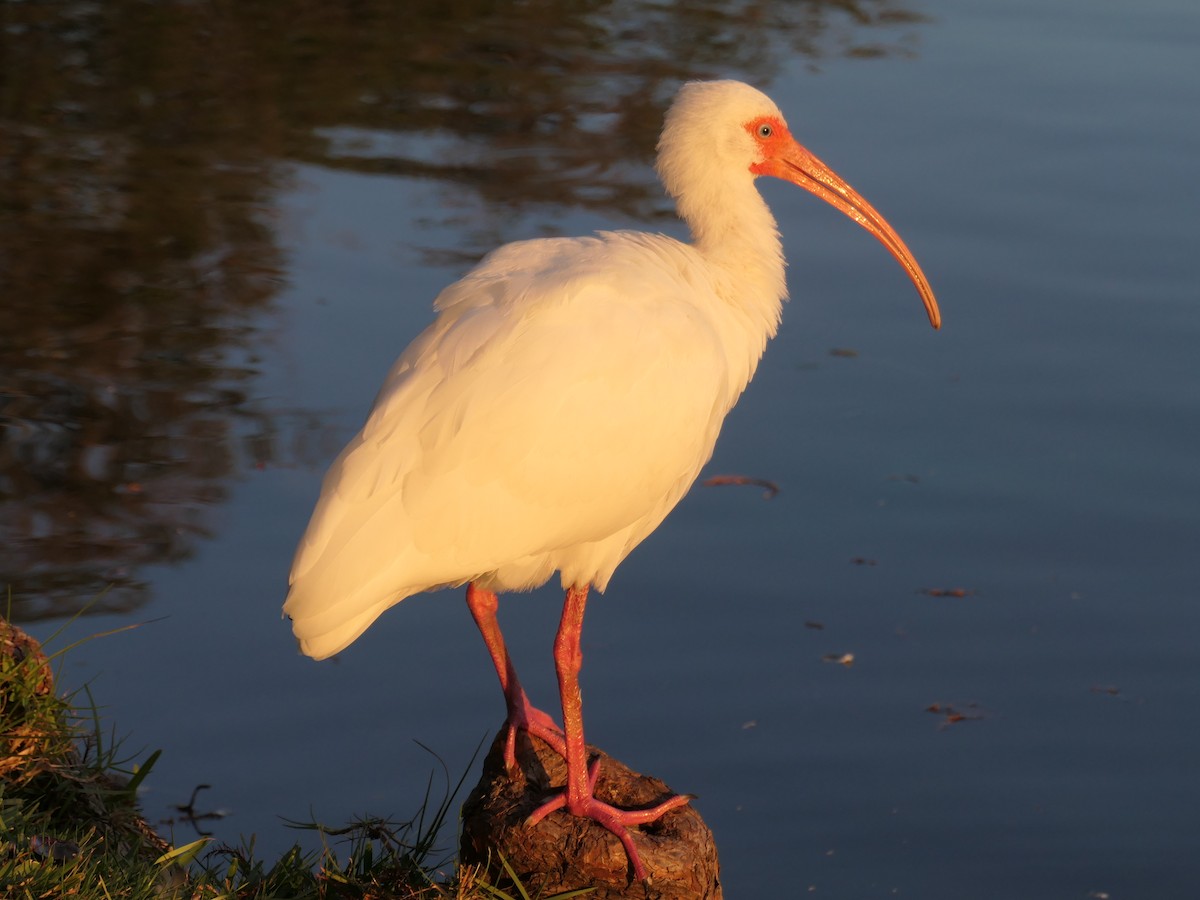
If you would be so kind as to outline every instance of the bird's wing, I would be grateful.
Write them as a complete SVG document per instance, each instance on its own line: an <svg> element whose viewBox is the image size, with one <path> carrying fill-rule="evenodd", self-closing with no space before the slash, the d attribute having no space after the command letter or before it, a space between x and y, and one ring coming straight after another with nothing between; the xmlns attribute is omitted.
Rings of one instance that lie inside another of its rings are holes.
<svg viewBox="0 0 1200 900"><path fill-rule="evenodd" d="M605 539L649 517L656 521L677 501L711 452L727 402L727 373L719 337L686 278L678 244L616 240L530 242L505 248L439 297L440 317L397 361L363 430L330 468L316 511L294 563L288 610L296 619L310 613L332 622L431 587L475 578L519 559ZM540 258L520 260L521 250L542 252Z"/></svg>

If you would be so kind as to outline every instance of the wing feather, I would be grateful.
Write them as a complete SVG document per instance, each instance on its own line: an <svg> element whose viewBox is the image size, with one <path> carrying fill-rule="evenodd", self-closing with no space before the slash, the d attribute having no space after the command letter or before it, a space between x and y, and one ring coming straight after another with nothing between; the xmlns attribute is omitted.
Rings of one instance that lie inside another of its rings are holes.
<svg viewBox="0 0 1200 900"><path fill-rule="evenodd" d="M602 583L626 552L676 504L710 454L722 419L733 399L717 326L693 298L698 289L678 255L690 249L661 237L608 235L597 238L530 242L505 246L437 297L438 319L402 354L384 383L368 421L332 466L292 569L292 590L285 606L308 653L327 656L358 636L383 609L414 592L486 576L514 563L538 579L586 559ZM616 550L595 551L616 540Z"/></svg>

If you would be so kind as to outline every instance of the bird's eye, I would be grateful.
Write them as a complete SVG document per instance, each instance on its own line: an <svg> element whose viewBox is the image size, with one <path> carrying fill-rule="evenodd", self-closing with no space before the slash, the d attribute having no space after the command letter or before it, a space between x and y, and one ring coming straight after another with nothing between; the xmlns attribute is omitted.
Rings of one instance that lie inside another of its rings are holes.
<svg viewBox="0 0 1200 900"><path fill-rule="evenodd" d="M757 130L760 138L770 138L773 132L772 126L768 123L765 122L760 124Z"/></svg>

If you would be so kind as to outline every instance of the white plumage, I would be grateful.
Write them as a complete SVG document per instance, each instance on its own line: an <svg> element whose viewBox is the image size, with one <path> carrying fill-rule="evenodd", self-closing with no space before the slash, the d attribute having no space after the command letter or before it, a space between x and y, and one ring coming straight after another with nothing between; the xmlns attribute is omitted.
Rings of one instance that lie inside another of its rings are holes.
<svg viewBox="0 0 1200 900"><path fill-rule="evenodd" d="M473 580L497 592L533 588L561 569L564 585L579 583L604 588L617 565L687 491L712 450L721 421L748 381L758 354L745 353L746 330L710 279L696 277L696 250L665 237L615 232L593 238L531 241L502 247L437 299L438 320L407 349L388 377L365 426L329 470L316 511L295 560L287 609L305 653L323 659L350 644L385 608L416 592Z"/></svg>
<svg viewBox="0 0 1200 900"><path fill-rule="evenodd" d="M509 706L510 730L527 729L562 747L560 731L528 704L511 670L494 617L494 592L530 589L559 573L564 588L576 588L577 624L564 620L559 636L576 639L587 587L605 588L619 562L657 526L688 490L713 450L722 421L748 383L778 323L785 294L784 263L776 224L753 182L762 173L788 179L844 210L884 243L912 275L935 327L940 323L933 294L907 248L868 203L792 139L776 104L750 86L727 81L686 84L669 110L659 144L658 173L693 235L693 244L635 231L513 243L496 250L435 300L436 319L403 353L388 376L366 424L329 469L315 512L295 557L285 609L305 654L324 659L349 645L386 609L413 593L471 582L468 601L491 650ZM582 767L582 724L573 725L567 688L563 692L571 812L595 818L623 839L638 876L644 874L617 812L597 812ZM568 663L555 644L561 679Z"/></svg>

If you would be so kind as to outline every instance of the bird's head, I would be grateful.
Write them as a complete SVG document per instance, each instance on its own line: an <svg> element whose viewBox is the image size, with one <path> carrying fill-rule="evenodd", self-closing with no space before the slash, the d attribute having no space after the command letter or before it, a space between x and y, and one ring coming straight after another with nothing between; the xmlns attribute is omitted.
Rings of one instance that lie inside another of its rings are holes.
<svg viewBox="0 0 1200 900"><path fill-rule="evenodd" d="M920 294L932 327L940 328L940 313L932 289L911 252L888 222L846 182L794 139L778 106L759 90L736 81L687 82L678 92L668 112L658 146L658 172L669 194L682 204L685 195L704 189L714 190L765 175L783 179L804 188L849 216L873 234L903 266Z"/></svg>

